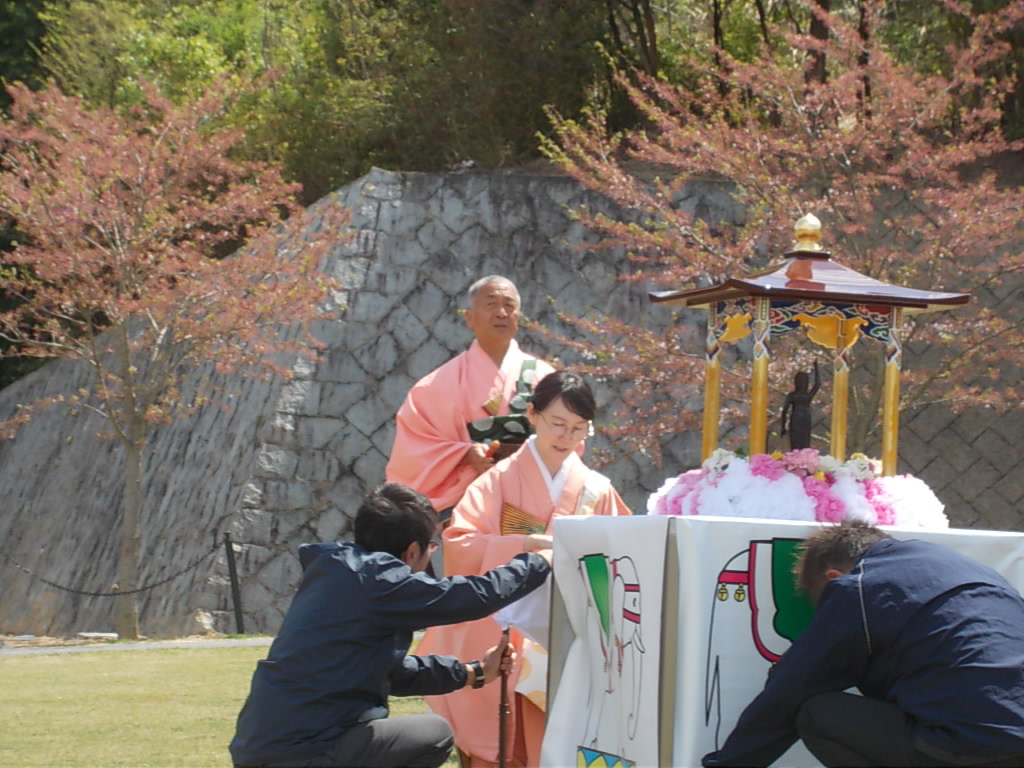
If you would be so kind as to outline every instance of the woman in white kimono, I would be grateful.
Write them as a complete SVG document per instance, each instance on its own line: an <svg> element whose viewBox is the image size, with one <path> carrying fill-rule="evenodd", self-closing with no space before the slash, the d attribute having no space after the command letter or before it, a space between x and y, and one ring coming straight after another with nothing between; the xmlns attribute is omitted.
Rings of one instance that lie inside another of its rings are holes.
<svg viewBox="0 0 1024 768"><path fill-rule="evenodd" d="M597 406L588 384L576 374L558 370L544 377L536 386L526 413L535 433L522 448L474 481L454 510L452 524L444 532L446 575L480 574L524 551L541 551L551 547L551 520L562 515L630 515L629 509L606 477L584 465L577 452L590 431ZM507 731L506 757L509 766L538 766L544 727L546 654L542 647L512 630L510 640L519 657L508 681L511 705ZM493 685L477 690L463 689L442 697L427 697L432 710L447 718L455 730L456 745L473 767L494 765L498 758L498 713L500 686ZM466 659L479 658L500 640L501 629L493 617L474 622L429 629L417 653L436 653Z"/></svg>

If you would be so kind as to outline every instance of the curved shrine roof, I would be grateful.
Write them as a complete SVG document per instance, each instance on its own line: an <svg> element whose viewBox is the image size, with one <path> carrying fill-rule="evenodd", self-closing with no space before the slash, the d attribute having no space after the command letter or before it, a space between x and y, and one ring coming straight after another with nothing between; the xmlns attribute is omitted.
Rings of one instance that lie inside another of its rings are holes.
<svg viewBox="0 0 1024 768"><path fill-rule="evenodd" d="M829 252L790 251L783 262L747 276L728 279L719 284L703 288L649 292L651 302L680 307L702 307L743 298L764 297L788 301L813 301L828 304L863 304L881 308L902 307L911 314L941 310L969 303L970 294L920 290L893 285L862 274L831 260Z"/></svg>

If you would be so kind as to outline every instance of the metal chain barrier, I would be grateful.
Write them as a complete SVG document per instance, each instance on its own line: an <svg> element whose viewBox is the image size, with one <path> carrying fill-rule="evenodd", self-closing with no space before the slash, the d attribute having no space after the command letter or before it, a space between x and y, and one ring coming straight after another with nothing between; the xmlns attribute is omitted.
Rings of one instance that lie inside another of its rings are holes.
<svg viewBox="0 0 1024 768"><path fill-rule="evenodd" d="M86 591L53 582L39 575L17 561L4 552L0 551L0 556L15 567L35 579L53 588L74 594L91 597L115 597L136 594L148 591L161 586L196 568L218 550L219 546L215 536L212 549L203 554L187 565L174 573L153 583L130 590L116 590L104 592Z"/></svg>

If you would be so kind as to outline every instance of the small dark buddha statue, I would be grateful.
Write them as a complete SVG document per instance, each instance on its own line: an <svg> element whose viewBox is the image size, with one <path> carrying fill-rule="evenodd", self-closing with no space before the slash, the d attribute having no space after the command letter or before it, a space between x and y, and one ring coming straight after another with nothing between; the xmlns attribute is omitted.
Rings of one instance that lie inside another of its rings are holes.
<svg viewBox="0 0 1024 768"><path fill-rule="evenodd" d="M812 422L811 407L811 402L819 388L820 384L818 362L814 362L814 385L809 388L809 374L803 371L796 373L794 379L794 390L787 394L783 406L781 422L781 435L785 436L788 430L791 451L810 447Z"/></svg>

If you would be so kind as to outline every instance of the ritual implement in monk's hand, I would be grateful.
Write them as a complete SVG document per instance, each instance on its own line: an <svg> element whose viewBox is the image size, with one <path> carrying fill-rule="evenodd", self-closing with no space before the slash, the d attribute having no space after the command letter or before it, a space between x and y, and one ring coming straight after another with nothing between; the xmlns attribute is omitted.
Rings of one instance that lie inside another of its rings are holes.
<svg viewBox="0 0 1024 768"><path fill-rule="evenodd" d="M503 665L500 670L501 683L499 709L499 731L498 754L498 768L506 768L506 756L507 722L510 713L508 695L508 674ZM502 643L507 650L509 638L509 627L505 626L502 631Z"/></svg>

